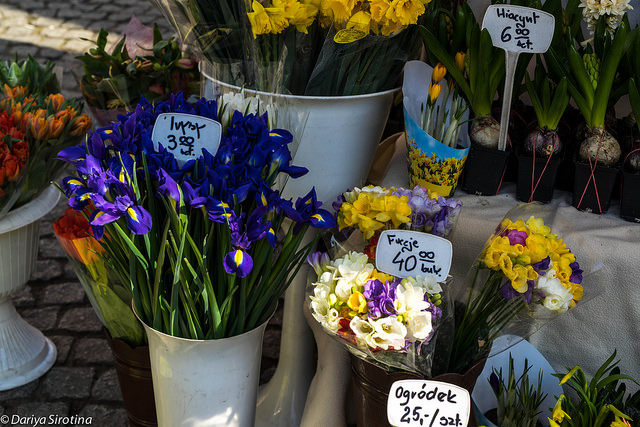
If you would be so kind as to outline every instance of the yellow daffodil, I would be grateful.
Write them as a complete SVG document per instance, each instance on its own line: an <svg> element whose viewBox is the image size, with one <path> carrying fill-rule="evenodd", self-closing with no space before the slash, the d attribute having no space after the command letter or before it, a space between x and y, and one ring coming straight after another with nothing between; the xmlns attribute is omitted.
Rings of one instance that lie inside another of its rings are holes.
<svg viewBox="0 0 640 427"><path fill-rule="evenodd" d="M296 26L297 31L308 34L307 28L313 23L318 12L318 7L311 3L306 3L295 0L274 0L274 6L281 5L284 10L284 15L290 25Z"/></svg>
<svg viewBox="0 0 640 427"><path fill-rule="evenodd" d="M388 19L397 23L400 25L404 26L416 24L418 19L425 11L425 7L422 0L393 0L389 8L386 12L385 15Z"/></svg>
<svg viewBox="0 0 640 427"><path fill-rule="evenodd" d="M356 0L326 0L323 3L323 8L330 9L332 14L334 18L338 23L342 23L347 22L352 15L357 4Z"/></svg>
<svg viewBox="0 0 640 427"><path fill-rule="evenodd" d="M279 34L289 25L284 13L284 7L269 7L265 8L262 4L255 0L252 2L252 12L247 13L251 25L254 38L263 34Z"/></svg>
<svg viewBox="0 0 640 427"><path fill-rule="evenodd" d="M371 15L367 12L363 11L359 11L352 16L348 21L346 25L346 29L356 29L362 31L367 34L371 33L372 27L372 23Z"/></svg>

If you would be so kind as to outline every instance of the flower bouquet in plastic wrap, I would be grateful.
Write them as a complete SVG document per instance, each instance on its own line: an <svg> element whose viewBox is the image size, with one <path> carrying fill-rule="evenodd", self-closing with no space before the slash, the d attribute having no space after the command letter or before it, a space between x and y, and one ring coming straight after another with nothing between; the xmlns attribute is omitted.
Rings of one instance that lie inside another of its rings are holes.
<svg viewBox="0 0 640 427"><path fill-rule="evenodd" d="M53 229L59 243L64 250L88 298L98 317L112 338L121 339L133 347L145 343L146 339L141 325L135 317L131 308L132 293L130 288L119 281L105 259L105 250L95 238L90 225L83 212L68 207L64 214L58 220L53 223Z"/></svg>
<svg viewBox="0 0 640 427"><path fill-rule="evenodd" d="M2 87L0 95L0 217L10 210L23 205L37 197L49 184L60 171L61 163L53 159L59 150L78 142L86 131L91 127L91 119L82 112L82 103L74 99L66 99L60 93L60 86L54 71L54 64L49 62L43 65L39 64L31 55L27 59L19 61L8 61L0 63L0 83Z"/></svg>
<svg viewBox="0 0 640 427"><path fill-rule="evenodd" d="M583 271L579 259L563 239L561 232L569 234L570 224L563 224L561 216L551 217L551 211L540 205L528 204L513 208L500 223L491 236L463 282L455 290L456 307L455 328L447 339L450 347L442 369L452 372L464 372L488 356L504 350L518 341L507 341L503 348L491 348L495 338L503 334L511 334L517 337L526 338L548 322L576 306L583 298ZM578 247L584 252L588 251L588 245L583 242L572 242L573 247ZM591 288L590 297L595 294Z"/></svg>
<svg viewBox="0 0 640 427"><path fill-rule="evenodd" d="M329 253L316 253L308 259L318 277L308 285L308 304L313 318L331 335L347 346L352 354L388 371L408 371L423 376L430 376L435 334L443 316L448 310L443 311L444 290L447 273L441 270L439 275L425 272L429 251L420 246L419 235L427 235L431 238L451 244L442 236L449 236L461 209L459 201L430 194L424 187L416 186L412 190L369 186L345 192L334 205L339 232L331 237ZM390 242L396 245L396 257L389 256L390 252L382 249ZM398 269L384 267L387 261L402 265Z"/></svg>

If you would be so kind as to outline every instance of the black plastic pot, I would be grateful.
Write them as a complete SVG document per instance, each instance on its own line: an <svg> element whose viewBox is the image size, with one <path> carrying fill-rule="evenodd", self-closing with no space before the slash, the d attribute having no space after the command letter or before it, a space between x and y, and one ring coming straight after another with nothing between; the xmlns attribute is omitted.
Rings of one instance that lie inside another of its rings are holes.
<svg viewBox="0 0 640 427"><path fill-rule="evenodd" d="M597 165L593 168L587 163L576 160L574 160L575 169L572 205L580 210L599 214L607 212L610 205L611 199L617 179L619 170L617 167L609 167Z"/></svg>
<svg viewBox="0 0 640 427"><path fill-rule="evenodd" d="M562 163L562 156L555 155L550 157L543 157L538 155L535 157L518 152L516 155L518 163L518 173L516 189L516 196L518 200L525 202L537 201L547 203L553 199L555 184L558 171Z"/></svg>
<svg viewBox="0 0 640 427"><path fill-rule="evenodd" d="M620 203L620 216L627 221L640 222L640 175L623 170L622 173L622 179Z"/></svg>
<svg viewBox="0 0 640 427"><path fill-rule="evenodd" d="M468 193L489 196L498 194L503 181L508 162L511 155L511 151L502 151L495 149L490 149L472 144L468 155L467 160L463 174L462 189Z"/></svg>

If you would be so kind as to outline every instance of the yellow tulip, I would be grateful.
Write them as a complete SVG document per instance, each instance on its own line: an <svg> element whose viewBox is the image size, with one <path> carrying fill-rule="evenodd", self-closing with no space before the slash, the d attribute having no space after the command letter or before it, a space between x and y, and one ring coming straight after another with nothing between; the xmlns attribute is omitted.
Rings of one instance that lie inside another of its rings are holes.
<svg viewBox="0 0 640 427"><path fill-rule="evenodd" d="M457 52L455 56L455 61L457 66L460 71L460 72L464 72L464 68L466 53L464 52Z"/></svg>
<svg viewBox="0 0 640 427"><path fill-rule="evenodd" d="M428 93L429 93L430 103L433 105L436 101L440 94L442 90L442 86L439 84L434 83L430 83Z"/></svg>

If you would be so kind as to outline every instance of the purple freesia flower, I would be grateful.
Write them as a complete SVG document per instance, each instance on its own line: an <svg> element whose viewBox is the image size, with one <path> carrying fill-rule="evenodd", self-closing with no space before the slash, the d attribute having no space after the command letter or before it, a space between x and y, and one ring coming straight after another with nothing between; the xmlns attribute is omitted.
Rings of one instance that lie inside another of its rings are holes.
<svg viewBox="0 0 640 427"><path fill-rule="evenodd" d="M532 268L539 274L545 273L549 268L550 264L551 261L549 257L546 257L546 258L539 262L534 264L532 264Z"/></svg>
<svg viewBox="0 0 640 427"><path fill-rule="evenodd" d="M583 274L582 276L583 271L580 267L578 262L577 261L570 264L571 270L572 268L572 273L569 280L570 282L578 284L581 284L583 279Z"/></svg>
<svg viewBox="0 0 640 427"><path fill-rule="evenodd" d="M519 244L525 246L526 246L526 242L527 234L525 231L512 230L508 230L510 231L505 235L509 238L510 245L514 245Z"/></svg>
<svg viewBox="0 0 640 427"><path fill-rule="evenodd" d="M383 283L382 281L376 279L374 280L370 280L364 284L363 296L367 299L368 313L368 317L372 319L377 319L384 316L389 316L397 314L394 303L396 296L396 290L399 280L390 282L387 281Z"/></svg>

